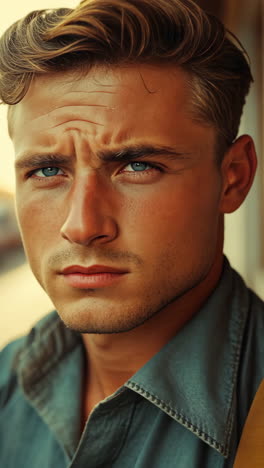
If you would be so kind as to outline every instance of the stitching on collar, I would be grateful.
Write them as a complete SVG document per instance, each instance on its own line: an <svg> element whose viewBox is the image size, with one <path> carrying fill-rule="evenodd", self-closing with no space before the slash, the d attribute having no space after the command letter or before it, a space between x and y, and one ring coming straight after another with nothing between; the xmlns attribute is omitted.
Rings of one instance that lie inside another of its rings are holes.
<svg viewBox="0 0 264 468"><path fill-rule="evenodd" d="M174 409L157 396L141 387L133 382L129 380L126 384L127 387L139 394L155 405L169 416L179 423L213 448L217 450L219 453L225 457L229 454L226 448L201 429L195 425L185 416Z"/></svg>

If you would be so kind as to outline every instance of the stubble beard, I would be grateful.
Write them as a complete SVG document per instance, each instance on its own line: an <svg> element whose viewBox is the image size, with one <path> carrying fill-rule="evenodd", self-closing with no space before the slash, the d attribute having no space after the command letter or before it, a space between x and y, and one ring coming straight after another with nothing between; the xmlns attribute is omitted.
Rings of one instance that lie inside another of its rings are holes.
<svg viewBox="0 0 264 468"><path fill-rule="evenodd" d="M154 294L147 294L144 298L144 303L135 304L131 307L125 305L121 311L121 305L118 305L118 314L115 306L111 303L103 315L91 312L91 306L76 316L74 312L69 314L62 311L58 310L60 316L66 327L76 332L83 334L117 334L131 331L145 323L156 315L160 313L174 302L175 304L175 314L177 314L177 304L180 299L194 288L207 276L204 272L197 278L190 278L185 287L178 288L169 294L169 291L164 298L164 291L158 291ZM88 324L87 319L90 315ZM90 294L93 292L90 289Z"/></svg>

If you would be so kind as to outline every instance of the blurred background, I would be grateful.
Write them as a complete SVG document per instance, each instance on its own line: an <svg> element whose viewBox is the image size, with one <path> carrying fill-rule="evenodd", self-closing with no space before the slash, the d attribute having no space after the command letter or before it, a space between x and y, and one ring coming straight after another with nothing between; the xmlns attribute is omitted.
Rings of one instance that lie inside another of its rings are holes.
<svg viewBox="0 0 264 468"><path fill-rule="evenodd" d="M245 0L196 0L202 7L219 17L239 38L245 47L249 54L255 82L249 95L241 124L240 133L248 133L254 138L259 159L258 173L253 187L247 200L236 213L226 216L225 251L233 266L242 274L249 286L264 299L264 221L263 217L264 203L264 183L263 162L264 140L264 33L264 0L251 0L250 4ZM0 347L12 339L28 331L31 326L43 315L50 310L53 306L32 275L26 261L15 217L14 194L15 187L13 167L13 149L7 134L6 117L6 106L0 106L0 139L1 143L0 160ZM10 0L1 11L0 22L0 35L12 23L34 9L65 7L73 7L78 3L73 0L25 0L19 4L16 0Z"/></svg>

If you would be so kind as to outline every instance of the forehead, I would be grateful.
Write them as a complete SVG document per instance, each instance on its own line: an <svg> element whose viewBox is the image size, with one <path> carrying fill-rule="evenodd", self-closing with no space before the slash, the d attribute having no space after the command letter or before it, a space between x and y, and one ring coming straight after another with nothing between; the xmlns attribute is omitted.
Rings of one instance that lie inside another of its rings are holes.
<svg viewBox="0 0 264 468"><path fill-rule="evenodd" d="M39 143L42 136L46 138L49 133L50 140L60 132L78 128L85 136L100 138L102 142L110 142L118 143L131 138L154 138L162 134L164 138L171 137L173 132L181 134L182 138L187 137L192 121L191 110L189 106L190 99L189 78L188 74L181 69L174 66L131 65L126 67L107 68L99 67L93 68L85 74L78 72L59 73L36 77L22 101L13 107L9 114L10 132L15 144L21 146L22 142L26 142L29 136L32 145L34 134L38 137ZM201 125L196 126L196 130L201 129Z"/></svg>
<svg viewBox="0 0 264 468"><path fill-rule="evenodd" d="M189 91L188 84L189 75L182 70L174 66L164 66L160 67L152 65L131 65L124 67L115 67L113 68L97 66L86 72L80 70L40 75L36 75L26 95L19 104L10 107L10 117L21 111L26 115L33 118L45 112L47 113L61 103L64 105L68 102L70 106L74 101L85 102L89 98L89 102L96 99L100 96L105 98L106 103L111 103L111 96L114 102L125 96L127 100L126 104L140 104L140 100L152 96L152 100L148 99L148 105L160 100L165 100L169 96L177 100L177 104L185 100ZM36 98L38 102L38 106L34 106Z"/></svg>

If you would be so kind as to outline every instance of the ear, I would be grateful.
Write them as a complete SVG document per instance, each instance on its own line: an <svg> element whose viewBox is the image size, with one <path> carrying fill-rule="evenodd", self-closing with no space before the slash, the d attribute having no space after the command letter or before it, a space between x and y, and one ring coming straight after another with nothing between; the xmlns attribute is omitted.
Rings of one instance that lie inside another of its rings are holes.
<svg viewBox="0 0 264 468"><path fill-rule="evenodd" d="M222 213L232 213L242 204L248 193L252 185L257 165L257 161L254 143L251 137L247 135L243 135L234 142L225 155L221 167L223 183L222 193L220 203L220 209Z"/></svg>

